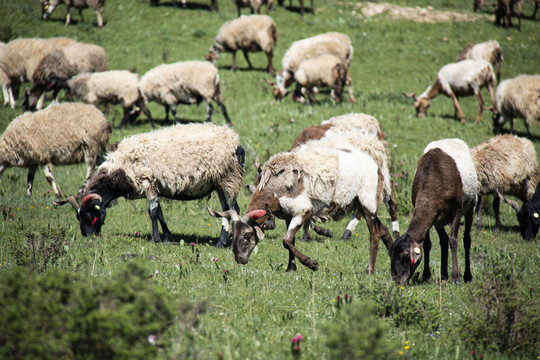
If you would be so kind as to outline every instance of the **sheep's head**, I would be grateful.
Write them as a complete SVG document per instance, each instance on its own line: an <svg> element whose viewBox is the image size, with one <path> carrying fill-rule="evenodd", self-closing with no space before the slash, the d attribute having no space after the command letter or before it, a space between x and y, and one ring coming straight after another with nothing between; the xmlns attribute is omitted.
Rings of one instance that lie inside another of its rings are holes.
<svg viewBox="0 0 540 360"><path fill-rule="evenodd" d="M106 214L105 206L102 205L102 199L100 195L94 193L84 196L77 214L77 218L79 222L82 235L87 236L94 234L99 235L102 225L104 225Z"/></svg>
<svg viewBox="0 0 540 360"><path fill-rule="evenodd" d="M408 282L414 273L414 272L419 265L422 259L422 251L420 245L415 241L413 241L410 235L406 234L396 240L396 241L392 246L390 250L391 264L391 273L394 281L399 284L404 284Z"/></svg>
<svg viewBox="0 0 540 360"><path fill-rule="evenodd" d="M494 111L492 116L493 126L493 131L496 132L500 132L505 122L503 117L501 113L496 111Z"/></svg>
<svg viewBox="0 0 540 360"><path fill-rule="evenodd" d="M529 203L524 206L517 212L517 216L519 224L522 237L526 240L531 240L536 237L537 234L540 227L540 215L538 211L533 207L531 203Z"/></svg>
<svg viewBox="0 0 540 360"><path fill-rule="evenodd" d="M235 261L240 264L247 264L251 253L260 240L264 239L264 234L263 230L275 228L274 216L263 210L255 210L247 213L241 220L235 210L230 210L222 212L217 212L208 207L209 214L216 218L223 217L231 221L230 229L233 240L232 244Z"/></svg>
<svg viewBox="0 0 540 360"><path fill-rule="evenodd" d="M205 60L209 61L210 62L215 65L218 57L218 53L211 50L210 50L206 56L205 55Z"/></svg>
<svg viewBox="0 0 540 360"><path fill-rule="evenodd" d="M427 109L429 108L431 100L426 97L421 95L418 98L414 93L410 93L408 94L404 93L405 96L414 99L414 105L416 112L416 116L420 118L424 118L426 115Z"/></svg>

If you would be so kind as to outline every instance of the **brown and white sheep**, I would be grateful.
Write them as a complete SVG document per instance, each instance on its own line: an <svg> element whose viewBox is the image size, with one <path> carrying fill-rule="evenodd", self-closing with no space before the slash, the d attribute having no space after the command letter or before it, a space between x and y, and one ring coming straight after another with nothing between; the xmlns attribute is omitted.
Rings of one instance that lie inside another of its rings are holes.
<svg viewBox="0 0 540 360"><path fill-rule="evenodd" d="M106 209L110 202L119 197L124 197L129 200L145 198L149 201L149 213L152 224L152 241L160 242L158 220L161 225L165 242L170 241L171 233L165 222L158 198L163 197L176 200L193 200L208 197L213 191L217 191L223 211L238 209L236 198L242 186L244 170L242 165L246 154L239 142L239 136L232 129L211 124L191 124L167 127L156 131L134 135L120 142L117 149L108 155L106 160L90 179L83 193L83 199L80 206L72 198L58 204L68 201L76 208L81 231L84 236L99 234L106 217ZM218 248L226 243L229 222L224 218Z"/></svg>
<svg viewBox="0 0 540 360"><path fill-rule="evenodd" d="M169 110L171 110L175 121L178 121L176 110L176 104L198 104L202 101L206 101L207 113L206 121L211 121L211 117L213 112L212 100L216 102L220 108L228 124L232 124L223 101L223 97L220 88L218 70L213 64L205 61L187 61L170 64L162 64L148 71L141 79L139 85L139 89L146 103L153 101L165 106L166 117L164 121L168 122Z"/></svg>
<svg viewBox="0 0 540 360"><path fill-rule="evenodd" d="M448 64L441 68L434 83L427 88L422 94L417 97L414 93L408 94L404 94L408 97L412 97L415 101L414 105L417 117L425 117L428 108L433 98L440 94L444 94L452 99L455 107L455 118L459 114L462 124L467 120L461 109L458 101L458 97L475 95L479 104L478 114L476 118L476 122L480 122L482 118L482 114L484 107L484 101L481 94L481 88L487 87L491 97L493 108L497 108L494 92L494 86L495 78L491 64L485 60L479 59L470 59Z"/></svg>
<svg viewBox="0 0 540 360"><path fill-rule="evenodd" d="M67 81L72 77L81 73L106 71L108 66L105 49L97 45L86 43L74 43L57 50L44 57L32 75L33 86L30 90L25 92L25 97L23 103L24 110L32 110L36 108L38 98L46 91L53 91L53 99L56 100L58 93L61 89L67 89Z"/></svg>
<svg viewBox="0 0 540 360"><path fill-rule="evenodd" d="M70 95L75 95L84 102L97 106L105 104L119 104L122 106L124 115L118 127L121 128L127 121L131 122L135 120L141 109L145 114L154 128L154 124L151 115L146 106L138 88L140 78L138 74L123 70L115 70L106 72L84 73L75 76L67 81L68 90Z"/></svg>
<svg viewBox="0 0 540 360"><path fill-rule="evenodd" d="M477 44L470 44L464 48L460 54L456 59L456 62L468 59L483 59L491 63L495 70L496 77L498 82L500 82L501 70L501 65L503 61L503 52L497 40L489 40L489 41Z"/></svg>
<svg viewBox="0 0 540 360"><path fill-rule="evenodd" d="M452 256L452 281L459 282L461 275L458 267L457 250L458 244L457 239L461 216L465 218L464 244L465 252L465 268L464 279L467 283L473 279L470 269L470 253L471 239L470 232L472 224L474 207L477 195L477 179L475 167L467 144L458 139L445 139L429 143L419 160L412 188L412 199L414 207L413 217L405 234L396 240L390 250L392 279L398 283L403 284L408 282L421 262L423 248L425 260L422 280L427 281L431 276L429 265L429 258L431 247L429 231L433 225L436 229L441 243L441 279L448 279L448 245L450 245ZM443 227L451 223L450 239Z"/></svg>
<svg viewBox="0 0 540 360"><path fill-rule="evenodd" d="M496 219L495 229L501 229L501 223L499 209L501 199L508 201L503 195L510 195L519 198L524 206L532 197L540 177L536 153L533 143L529 140L510 135L503 135L492 138L470 150L477 171L478 187L477 221L476 226L477 230L481 230L481 214L482 198L488 195L494 194L493 207ZM510 200L509 204L518 212L520 208L515 201Z"/></svg>
<svg viewBox="0 0 540 360"><path fill-rule="evenodd" d="M237 19L231 20L223 24L219 30L214 44L210 49L205 59L215 64L220 52L232 52L232 70L236 70L236 51L241 50L251 70L253 67L249 59L248 52L255 52L262 51L266 54L268 62L267 71L273 73L274 69L272 62L273 54L277 39L277 30L275 22L269 16L259 15L253 15L249 16L242 16Z"/></svg>
<svg viewBox="0 0 540 360"><path fill-rule="evenodd" d="M244 8L249 7L251 10L252 15L254 13L261 14L261 8L263 4L266 4L266 14L268 14L270 9L271 8L273 4L273 0L233 0L233 3L236 5L239 18L241 15L241 8Z"/></svg>
<svg viewBox="0 0 540 360"><path fill-rule="evenodd" d="M71 23L71 15L70 10L72 7L78 10L80 16L82 21L84 21L82 13L82 9L91 8L96 12L98 28L102 29L103 25L102 15L104 10L105 0L40 0L42 7L42 16L43 20L48 20L48 19L54 10L60 3L64 3L66 6L67 15L66 16L66 26Z"/></svg>
<svg viewBox="0 0 540 360"><path fill-rule="evenodd" d="M497 87L495 96L499 111L493 115L493 125L495 131L500 131L506 122L510 122L511 131L513 131L513 118L519 117L524 119L527 135L531 137L529 126L537 123L540 119L540 75L520 75L514 78L503 80Z"/></svg>
<svg viewBox="0 0 540 360"><path fill-rule="evenodd" d="M28 168L28 187L27 194L31 197L35 170L41 165L47 179L51 185L56 196L60 197L61 193L55 181L51 170L53 165L65 165L76 164L85 161L87 168L86 180L92 174L99 158L107 147L109 136L112 130L111 125L97 108L91 105L71 103L54 104L40 111L33 113L24 113L11 122L0 138L0 177L6 168L12 166Z"/></svg>

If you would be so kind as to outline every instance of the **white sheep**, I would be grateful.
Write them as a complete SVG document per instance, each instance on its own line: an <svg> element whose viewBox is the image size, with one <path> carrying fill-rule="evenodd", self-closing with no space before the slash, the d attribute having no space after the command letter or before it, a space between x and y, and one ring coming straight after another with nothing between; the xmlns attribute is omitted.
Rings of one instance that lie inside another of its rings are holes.
<svg viewBox="0 0 540 360"><path fill-rule="evenodd" d="M495 70L497 82L500 82L501 70L501 65L503 61L503 52L497 40L489 40L489 41L477 44L470 44L464 48L460 54L456 59L456 62L468 59L483 59L491 63Z"/></svg>
<svg viewBox="0 0 540 360"><path fill-rule="evenodd" d="M63 165L76 164L85 161L87 168L86 180L92 174L98 160L106 148L112 128L110 124L99 110L91 105L72 103L54 104L40 111L33 113L24 113L12 121L0 138L0 177L6 168L12 166L28 168L28 187L27 194L31 197L35 170L41 165L47 179L51 185L56 196L60 197L61 193L55 181L51 171L53 165Z"/></svg>
<svg viewBox="0 0 540 360"><path fill-rule="evenodd" d="M37 101L40 96L47 91L53 91L53 99L56 100L58 93L61 89L67 89L67 81L72 77L78 74L88 72L98 72L107 70L107 59L105 49L97 45L86 43L76 43L63 47L51 53L44 57L36 68L32 76L33 86L29 91L26 91L22 107L26 110L36 109Z"/></svg>
<svg viewBox="0 0 540 360"><path fill-rule="evenodd" d="M19 91L19 87L22 82L30 81L35 70L44 57L54 51L62 47L75 43L75 41L64 37L58 37L49 39L31 38L21 38L13 40L0 49L0 72L1 76L0 83L3 89L6 89L9 100L10 106L14 109L16 105L16 99ZM6 97L3 102L6 103Z"/></svg>
<svg viewBox="0 0 540 360"><path fill-rule="evenodd" d="M241 8L244 7L249 7L251 10L252 15L255 12L259 14L261 13L261 8L263 4L266 4L266 14L268 14L270 9L271 8L273 4L273 0L232 0L234 4L235 4L237 8L238 16L239 18L241 15Z"/></svg>
<svg viewBox="0 0 540 360"><path fill-rule="evenodd" d="M267 71L273 73L274 69L272 64L273 52L277 38L277 30L275 22L269 16L259 15L253 15L249 16L242 16L237 19L231 20L223 24L219 30L214 44L210 49L205 59L211 62L215 65L219 53L224 52L232 52L232 70L236 70L236 51L241 50L251 70L253 67L248 56L248 52L253 52L262 51L266 54L268 61Z"/></svg>
<svg viewBox="0 0 540 360"><path fill-rule="evenodd" d="M140 91L146 103L153 101L165 106L166 117L164 121L168 122L169 112L170 108L176 122L178 120L176 109L176 104L198 104L202 101L206 101L207 113L206 121L211 121L211 117L213 112L212 100L216 102L220 108L228 124L232 124L225 107L219 84L219 77L217 69L213 64L205 61L187 61L170 64L162 64L148 71L141 79L139 86Z"/></svg>
<svg viewBox="0 0 540 360"><path fill-rule="evenodd" d="M459 105L458 97L475 95L479 104L479 109L476 122L480 122L482 118L482 114L484 107L484 101L481 94L481 88L487 87L491 97L493 108L497 108L494 92L494 86L495 78L491 64L483 59L469 59L453 63L447 64L441 68L434 83L427 88L422 94L417 97L414 93L408 94L404 94L408 97L412 97L415 101L414 105L417 117L425 117L428 108L433 98L441 94L450 97L453 101L455 109L455 118L459 114L462 123L465 123L466 119Z"/></svg>
<svg viewBox="0 0 540 360"><path fill-rule="evenodd" d="M92 8L97 16L97 20L98 28L102 29L103 24L102 16L105 4L105 0L40 0L42 7L42 16L43 20L48 20L48 19L54 10L60 3L64 3L66 6L67 15L66 16L66 26L71 23L71 15L70 11L71 7L73 7L78 10L80 16L82 21L84 21L82 13L82 10L88 8Z"/></svg>
<svg viewBox="0 0 540 360"><path fill-rule="evenodd" d="M138 88L140 78L138 74L123 70L112 70L112 71L89 73L83 73L75 76L68 80L67 83L70 95L75 95L84 102L98 106L104 104L121 104L124 114L118 128L120 128L129 120L131 123L136 117L141 109L151 122L152 127L154 127L154 123L141 95Z"/></svg>
<svg viewBox="0 0 540 360"><path fill-rule="evenodd" d="M210 124L192 124L167 127L153 132L134 135L123 140L115 151L109 154L104 162L90 179L85 189L80 207L72 200L68 200L77 210L82 235L99 234L105 219L107 206L116 198L123 197L130 200L145 198L149 201L149 213L152 224L152 240L156 242L160 241L158 225L159 220L164 234L164 241L170 241L171 234L165 222L158 199L160 196L177 200L192 200L208 197L213 191L217 192L224 211L239 208L235 200L242 186L244 170L243 165L245 153L239 142L239 136L230 127L221 127ZM223 246L227 239L229 221L224 220L218 247Z"/></svg>
<svg viewBox="0 0 540 360"><path fill-rule="evenodd" d="M495 96L499 111L493 117L494 131L500 131L506 122L510 122L511 131L513 131L513 118L518 117L525 119L525 125L528 136L531 137L529 126L537 123L540 119L540 75L520 75L514 78L503 80L497 87Z"/></svg>
<svg viewBox="0 0 540 360"><path fill-rule="evenodd" d="M500 135L480 144L471 150L471 155L476 167L478 181L477 230L481 230L481 214L482 198L487 195L494 194L493 207L496 219L495 229L501 229L501 222L499 213L500 199L507 201L517 212L521 209L515 201L506 199L503 195L510 195L519 198L524 205L531 199L535 191L540 175L536 153L533 143L529 140L510 135Z"/></svg>

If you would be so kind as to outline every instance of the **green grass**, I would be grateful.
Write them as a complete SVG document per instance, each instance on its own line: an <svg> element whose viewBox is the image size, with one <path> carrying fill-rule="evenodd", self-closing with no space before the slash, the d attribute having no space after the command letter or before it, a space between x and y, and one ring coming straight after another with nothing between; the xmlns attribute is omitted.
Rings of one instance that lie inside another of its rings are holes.
<svg viewBox="0 0 540 360"><path fill-rule="evenodd" d="M365 274L369 254L368 231L362 222L350 242L337 240L347 221L326 223L336 238L298 244L299 250L320 262L318 273L301 266L295 274L284 274L288 256L281 242L286 226L279 220L275 231L268 232L246 266L237 265L230 250L212 247L219 235L221 222L210 217L205 207L220 208L217 196L194 202L161 201L165 218L178 245L150 244L151 226L145 200L129 201L122 199L109 212L100 237L82 238L72 208L52 206L53 194L41 170L37 171L32 199L26 197L26 170L9 168L0 180L0 274L16 266L9 241L23 241L23 234L53 227L68 226L69 249L54 266L75 271L91 286L95 281L108 277L130 259L140 259L149 274L176 297L208 302L209 309L193 332L195 353L200 358L249 359L282 359L290 357L290 339L297 333L303 334L302 357L330 359L323 328L337 318L333 299L351 293L354 303L361 298L374 298L374 292L391 283L389 258L381 248L374 276ZM434 99L425 119L416 119L412 102L402 95L403 91L420 93L433 81L442 65L452 62L466 44L498 39L504 52L502 79L540 72L540 21L524 19L522 32L495 27L488 8L483 11L486 16L475 22L422 24L383 15L365 19L351 13L358 10L355 2L315 1L316 13L301 18L297 13L276 5L270 13L279 28L274 60L275 69L280 69L281 58L292 41L327 31L342 31L351 37L354 49L351 71L357 104L334 105L324 91L318 97L319 102L311 107L293 103L290 97L276 103L264 79L272 78L262 71L244 71L247 65L242 56L238 56L239 72L230 72L231 55L221 54L218 63L226 107L247 152L245 183L254 181L256 155L263 162L275 153L288 149L297 135L305 126L315 125L332 116L350 112L366 112L380 120L390 147L394 172L406 174L397 183L401 231L405 232L412 213L410 191L417 160L428 141L459 136L472 147L492 137L490 113L484 113L482 123L475 123L477 104L473 97L459 99L468 123L456 122L451 100L442 96ZM6 42L17 37L42 37L65 36L105 47L110 69L128 69L142 74L161 63L204 58L221 24L237 15L232 1L221 0L219 14L193 6L186 10L169 6L150 7L148 0L109 0L105 6L103 30L97 30L95 15L89 10L84 11L85 23L73 12L74 26L64 27L65 7L59 6L47 23L40 20L40 5L35 0L0 0L0 40ZM540 260L537 242L524 242L518 233L516 215L508 205L502 204L503 232L493 232L494 217L488 208L484 213L484 231L473 233L473 285L440 285L435 281L402 289L410 297L420 298L437 311L440 321L436 330L413 325L396 327L396 320L385 316L390 344L403 352L402 358L449 359L471 358L472 345L460 337L458 323L471 309L471 288L485 282L494 264L502 263L512 269L520 269L519 294L531 292L529 310L538 311ZM68 194L76 194L87 172L82 165L58 167L52 170L61 189ZM171 327L163 357L181 357L181 325ZM430 1L434 9L472 13L472 1L452 1ZM205 121L205 107L178 105L177 112L184 121ZM141 120L136 125L112 132L111 142L122 140L125 136L151 130L148 123ZM21 112L20 100L15 110L0 107L0 132ZM435 231L432 264L434 278L439 277L440 252ZM266 55L259 53L250 55L255 68L266 68ZM120 107L113 107L106 118L117 125L122 116ZM150 103L151 114L160 121L165 117L163 107ZM424 1L391 0L401 6L426 6ZM239 196L240 209L246 210L250 197L246 191ZM491 349L485 357L503 359L511 356ZM539 152L540 127L531 129L535 146ZM459 238L459 269L464 270L462 244ZM224 117L216 110L212 121L224 125ZM525 1L523 13L531 15L533 2ZM515 130L524 136L523 120L517 120ZM389 216L382 206L381 219L389 225ZM210 0L195 0L190 4L208 5ZM485 103L490 104L488 92L484 90ZM175 267L182 261L182 273ZM414 317L419 308L407 315Z"/></svg>

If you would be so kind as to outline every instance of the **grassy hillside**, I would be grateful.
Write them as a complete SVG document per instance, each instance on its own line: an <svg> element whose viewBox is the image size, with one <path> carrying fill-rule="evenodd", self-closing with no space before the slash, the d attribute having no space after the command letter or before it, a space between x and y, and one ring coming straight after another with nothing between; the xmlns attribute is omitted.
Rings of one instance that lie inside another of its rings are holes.
<svg viewBox="0 0 540 360"><path fill-rule="evenodd" d="M412 359L451 359L472 358L471 350L499 360L512 357L502 345L486 339L479 348L475 337L463 332L465 323L491 311L486 297L479 295L487 287L501 283L516 296L507 298L528 314L539 314L540 262L537 242L525 242L518 233L515 212L505 204L501 204L503 231L493 231L494 217L488 205L484 212L484 229L473 234L472 266L473 284L439 284L440 251L435 230L432 263L434 282L401 288L392 285L389 258L381 248L374 276L365 274L369 254L368 231L363 221L349 242L338 240L347 221L325 223L334 233L334 239L318 238L314 243L298 243L299 250L319 261L318 273L301 266L295 274L284 274L288 257L281 240L285 232L285 224L279 220L275 231L268 232L246 266L237 265L230 250L213 248L222 224L207 213L206 206L219 207L217 196L193 202L161 201L165 218L173 234L176 245L150 244L151 226L145 200L129 201L122 199L109 212L100 237L82 238L72 208L52 206L54 197L41 169L37 171L32 199L26 197L26 170L9 168L0 180L0 276L17 266L12 244L23 244L27 233L42 233L48 228L67 228L66 252L53 267L71 270L90 286L118 272L125 262L138 261L155 282L168 290L175 298L207 303L208 311L199 317L199 325L188 332L179 322L163 335L159 354L164 358L282 359L292 356L290 339L298 333L304 336L299 357L335 359L329 340L339 327L350 330L353 343L359 343L366 329L353 327L354 316L342 314L336 296L353 295L351 306L360 307L364 300L374 301L385 325L386 346L397 357ZM490 112L485 112L481 123L474 122L478 106L474 97L459 99L468 121L465 125L453 119L454 110L451 99L441 96L434 99L425 119L416 119L412 100L403 96L403 92L423 92L443 65L452 62L466 44L496 39L504 50L503 80L521 74L540 74L540 20L523 19L523 32L494 26L492 10L487 6L480 15L472 13L472 1L430 1L434 10L470 15L476 21L418 22L386 15L361 16L362 2L329 0L315 2L315 13L300 18L295 0L292 8L276 6L269 12L279 28L274 60L275 69L281 69L281 58L291 42L323 32L338 31L350 35L355 51L350 71L357 103L333 104L324 90L318 96L318 103L307 107L287 98L280 102L273 100L263 52L249 56L257 70L249 71L241 54L237 56L239 71L230 71L231 54L222 54L217 61L227 110L247 152L245 183L253 183L255 158L265 161L273 154L288 149L301 129L336 115L352 112L370 113L380 121L390 147L392 168L396 181L402 234L406 229L412 213L410 190L417 161L426 143L437 139L459 137L472 147L493 136ZM40 6L36 0L0 0L0 41L7 42L15 38L64 36L105 47L110 69L126 69L142 74L159 64L185 60L204 59L222 23L237 16L233 1L219 0L220 12L208 11L209 0L189 0L187 9L175 8L166 0L157 7L150 7L148 0L107 0L104 15L105 26L99 31L92 10L84 10L84 22L73 12L74 25L64 26L65 6L59 6L47 23L40 20ZM87 172L83 164L53 169L58 184L66 194L76 194ZM205 106L177 106L182 122L199 122L205 120ZM111 143L130 135L151 130L144 116L133 126L113 131ZM0 132L22 111L19 100L16 110L0 107ZM164 120L164 107L151 103L149 109L160 124ZM106 118L118 125L122 115L121 107L112 107ZM411 7L427 5L424 1L391 0L392 4ZM240 209L245 210L251 197L246 191L239 196ZM540 127L531 130L535 147L540 152ZM533 12L532 1L526 0L522 10L527 17ZM525 134L523 120L517 119L515 129L520 136ZM459 241L459 266L464 269L461 235ZM218 110L213 115L214 123L226 123ZM381 206L381 219L389 225L388 212ZM515 357L528 357L521 349L513 349ZM489 94L483 90L486 105L490 107Z"/></svg>

